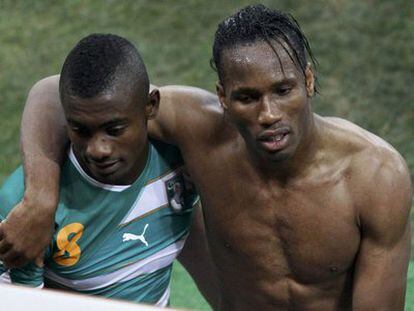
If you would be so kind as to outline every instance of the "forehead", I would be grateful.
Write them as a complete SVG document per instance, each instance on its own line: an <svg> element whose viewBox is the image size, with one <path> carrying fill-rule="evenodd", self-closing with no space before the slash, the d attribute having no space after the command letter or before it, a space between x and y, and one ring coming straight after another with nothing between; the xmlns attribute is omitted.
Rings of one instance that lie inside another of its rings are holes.
<svg viewBox="0 0 414 311"><path fill-rule="evenodd" d="M225 85L232 84L242 84L246 81L261 83L265 80L279 81L285 79L303 79L303 74L293 60L293 54L288 46L284 44L283 46L279 43L273 41L271 47L268 42L258 41L250 44L237 45L222 52L222 67L224 76L223 81Z"/></svg>
<svg viewBox="0 0 414 311"><path fill-rule="evenodd" d="M91 98L82 98L74 96L67 96L64 105L65 114L68 121L73 121L84 124L97 125L109 122L115 119L128 119L135 115L139 108L140 105L135 96L120 92L108 92L99 94Z"/></svg>

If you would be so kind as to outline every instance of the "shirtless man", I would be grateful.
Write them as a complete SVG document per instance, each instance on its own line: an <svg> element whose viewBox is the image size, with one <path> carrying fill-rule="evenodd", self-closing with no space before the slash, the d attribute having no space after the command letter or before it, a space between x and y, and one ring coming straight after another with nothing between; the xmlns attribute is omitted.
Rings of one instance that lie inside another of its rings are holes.
<svg viewBox="0 0 414 311"><path fill-rule="evenodd" d="M380 138L345 120L318 116L312 112L311 99L314 93L314 73L306 58L309 47L297 24L284 14L259 5L247 7L219 24L215 37L213 56L218 72L217 97L200 89L174 86L160 88L161 98L160 112L150 131L152 135L178 145L202 200L209 245L220 282L222 298L220 308L224 310L278 309L335 310L342 309L371 310L403 310L410 245L409 213L411 201L411 185L409 172L403 159L392 147ZM26 167L26 182L32 196L40 187L52 200L56 200L57 162L63 149L48 144L50 133L60 136L62 123L57 96L50 96L57 87L59 77L51 77L40 82L33 87L25 109L22 134ZM35 223L48 223L46 216L52 213L49 204L28 207L23 202L2 228L3 240L0 244L1 257L12 262L13 257L26 252L18 249L24 243L17 243L10 222L30 222L20 215L39 213L30 219ZM39 166L53 169L52 178L42 178ZM43 116L36 112L40 107L50 109L51 115ZM45 238L45 234L32 227L32 236ZM5 243L11 250L5 252Z"/></svg>

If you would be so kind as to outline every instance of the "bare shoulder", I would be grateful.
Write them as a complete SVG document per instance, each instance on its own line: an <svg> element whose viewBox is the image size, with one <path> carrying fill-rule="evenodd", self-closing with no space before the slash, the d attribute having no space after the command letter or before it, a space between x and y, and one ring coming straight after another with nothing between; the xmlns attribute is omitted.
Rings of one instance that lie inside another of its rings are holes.
<svg viewBox="0 0 414 311"><path fill-rule="evenodd" d="M35 107L39 105L43 107L50 106L54 107L59 105L60 101L59 96L59 75L54 75L42 79L36 82L32 87L29 92L25 106L26 108Z"/></svg>
<svg viewBox="0 0 414 311"><path fill-rule="evenodd" d="M172 86L164 86L159 88L160 94L160 105L158 121L162 127L166 125L169 129L173 129L174 138L179 144L183 141L188 142L194 138L201 139L199 138L207 139L214 136L217 140L215 133L219 133L225 125L223 121L223 110L216 95L208 91L196 87L171 85Z"/></svg>
<svg viewBox="0 0 414 311"><path fill-rule="evenodd" d="M376 135L348 121L338 118L324 118L327 125L335 134L334 135L343 147L343 152L348 153L350 161L347 173L348 187L356 204L361 221L374 226L378 225L391 226L398 228L397 223L401 224L400 228L407 223L412 199L412 189L410 173L406 162L396 149L384 140Z"/></svg>
<svg viewBox="0 0 414 311"><path fill-rule="evenodd" d="M394 147L383 139L351 122L340 118L324 118L329 127L335 131L335 135L338 141L341 141L344 149L352 158L350 169L363 173L364 176L369 176L373 177L379 174L384 174L384 177L395 178L409 178L409 171L404 159Z"/></svg>
<svg viewBox="0 0 414 311"><path fill-rule="evenodd" d="M219 103L218 98L216 95L208 91L197 87L173 85L160 87L159 89L161 96L161 104L173 105L175 110L186 113L191 113L194 117L198 114L206 114L212 117L216 117L222 114L222 109Z"/></svg>
<svg viewBox="0 0 414 311"><path fill-rule="evenodd" d="M50 92L54 93L58 92L60 75L52 75L54 76L49 76L42 79L36 82L31 89L31 92Z"/></svg>

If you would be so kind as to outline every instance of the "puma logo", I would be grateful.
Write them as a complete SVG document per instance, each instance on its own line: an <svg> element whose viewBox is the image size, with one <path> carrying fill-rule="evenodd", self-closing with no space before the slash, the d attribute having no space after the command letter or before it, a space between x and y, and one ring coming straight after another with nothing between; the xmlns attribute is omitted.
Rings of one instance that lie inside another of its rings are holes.
<svg viewBox="0 0 414 311"><path fill-rule="evenodd" d="M124 233L123 236L123 242L131 241L135 240L139 240L140 241L148 247L148 244L144 236L145 233L147 228L150 225L146 224L143 231L141 235L137 235L130 233Z"/></svg>

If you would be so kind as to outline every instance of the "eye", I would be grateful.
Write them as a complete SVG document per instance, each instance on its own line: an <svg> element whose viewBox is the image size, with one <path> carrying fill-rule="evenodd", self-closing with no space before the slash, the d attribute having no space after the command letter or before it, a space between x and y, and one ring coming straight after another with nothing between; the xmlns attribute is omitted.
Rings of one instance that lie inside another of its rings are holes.
<svg viewBox="0 0 414 311"><path fill-rule="evenodd" d="M90 134L89 130L87 128L78 126L71 126L70 129L73 132L78 136L83 137L88 137Z"/></svg>
<svg viewBox="0 0 414 311"><path fill-rule="evenodd" d="M127 127L128 126L123 125L119 125L117 126L113 126L106 129L106 133L111 136L118 136L122 135Z"/></svg>
<svg viewBox="0 0 414 311"><path fill-rule="evenodd" d="M293 86L291 85L282 85L276 88L276 93L281 96L284 96L289 94L293 88Z"/></svg>
<svg viewBox="0 0 414 311"><path fill-rule="evenodd" d="M246 104L251 103L257 101L257 96L255 96L247 94L239 94L235 99L240 102Z"/></svg>

